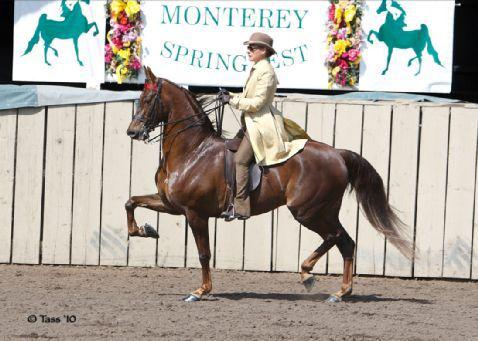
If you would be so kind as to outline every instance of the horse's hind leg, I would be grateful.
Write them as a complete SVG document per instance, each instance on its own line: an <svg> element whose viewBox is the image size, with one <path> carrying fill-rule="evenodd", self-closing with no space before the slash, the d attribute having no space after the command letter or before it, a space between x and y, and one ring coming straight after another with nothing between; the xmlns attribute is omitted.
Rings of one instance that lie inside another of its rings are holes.
<svg viewBox="0 0 478 341"><path fill-rule="evenodd" d="M419 73L420 75L422 64L422 53L421 51L415 50L416 56L415 58L418 59L419 65L418 71L415 74L416 77Z"/></svg>
<svg viewBox="0 0 478 341"><path fill-rule="evenodd" d="M408 61L407 66L408 67L410 67L412 62L416 59L418 59L418 57L416 56L414 57L413 57Z"/></svg>
<svg viewBox="0 0 478 341"><path fill-rule="evenodd" d="M301 277L301 281L305 287L307 291L310 292L315 283L315 277L310 273L317 262L321 257L325 254L335 245L336 241L333 236L322 236L324 240L322 244L306 259L303 262L301 266L301 271L300 275Z"/></svg>
<svg viewBox="0 0 478 341"><path fill-rule="evenodd" d="M339 233L336 237L336 244L343 258L344 262L343 279L341 289L337 292L331 295L327 300L329 302L339 302L342 298L351 294L353 285L353 264L355 248L355 243L342 226L340 225L339 229Z"/></svg>
<svg viewBox="0 0 478 341"><path fill-rule="evenodd" d="M51 65L48 61L47 57L48 49L50 48L50 44L45 41L44 52L44 61L47 65L51 66Z"/></svg>

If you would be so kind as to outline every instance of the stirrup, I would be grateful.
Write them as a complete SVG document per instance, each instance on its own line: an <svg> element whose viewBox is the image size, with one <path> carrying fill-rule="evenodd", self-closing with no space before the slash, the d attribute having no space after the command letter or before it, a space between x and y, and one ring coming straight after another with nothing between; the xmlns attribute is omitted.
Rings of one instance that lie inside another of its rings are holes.
<svg viewBox="0 0 478 341"><path fill-rule="evenodd" d="M236 218L235 209L233 204L230 204L226 210L227 211L222 212L220 216L220 217L225 219L226 223L227 222L234 220Z"/></svg>

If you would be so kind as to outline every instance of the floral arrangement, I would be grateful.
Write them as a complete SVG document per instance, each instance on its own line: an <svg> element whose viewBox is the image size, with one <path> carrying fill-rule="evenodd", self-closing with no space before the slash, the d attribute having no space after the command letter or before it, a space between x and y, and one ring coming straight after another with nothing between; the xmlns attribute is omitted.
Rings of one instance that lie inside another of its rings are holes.
<svg viewBox="0 0 478 341"><path fill-rule="evenodd" d="M139 0L107 0L107 15L109 19L110 30L107 34L107 42L105 48L105 65L106 73L116 78L116 81L120 84L127 79L137 78L139 71L142 66L141 60L142 42L140 34L143 27Z"/></svg>
<svg viewBox="0 0 478 341"><path fill-rule="evenodd" d="M330 0L330 5L328 15L328 21L327 25L328 33L327 43L328 51L326 62L328 69L329 81L328 85L330 90L335 85L341 87L349 86L355 87L359 80L359 71L361 56L360 50L362 39L361 19L363 10L363 4L362 0Z"/></svg>

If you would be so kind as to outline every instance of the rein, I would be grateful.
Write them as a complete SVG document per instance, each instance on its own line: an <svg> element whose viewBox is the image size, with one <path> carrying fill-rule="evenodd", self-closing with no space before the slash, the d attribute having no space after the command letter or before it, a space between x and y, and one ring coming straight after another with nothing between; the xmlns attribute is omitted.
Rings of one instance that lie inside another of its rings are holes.
<svg viewBox="0 0 478 341"><path fill-rule="evenodd" d="M224 113L224 103L220 102L219 98L214 99L203 105L207 107L213 103L217 103L214 107L197 114L193 114L177 120L165 122L161 122L154 124L151 122L159 121L159 115L162 111L161 93L162 83L162 79L159 79L157 84L147 84L144 86L148 89L156 91L153 104L149 110L149 114L147 118L137 114L133 116L133 120L139 121L144 123L144 127L146 130L143 134L149 137L148 132L158 127L164 128L168 125L180 123L202 115L208 116L214 112L216 115L216 124L218 132L221 134L222 130L222 121ZM166 133L164 130L155 136L146 140L145 143L156 142L166 138ZM203 121L198 121L180 130L171 136L175 136L184 131L193 127L199 126L203 124Z"/></svg>

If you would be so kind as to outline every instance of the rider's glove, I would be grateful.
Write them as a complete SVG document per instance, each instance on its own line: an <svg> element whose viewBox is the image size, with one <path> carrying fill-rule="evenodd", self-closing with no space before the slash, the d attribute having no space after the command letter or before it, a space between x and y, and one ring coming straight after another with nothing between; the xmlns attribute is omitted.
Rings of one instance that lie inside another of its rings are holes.
<svg viewBox="0 0 478 341"><path fill-rule="evenodd" d="M218 99L224 104L228 104L230 100L231 97L229 92L223 88L220 88L218 95Z"/></svg>

